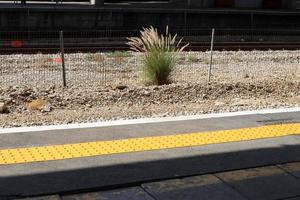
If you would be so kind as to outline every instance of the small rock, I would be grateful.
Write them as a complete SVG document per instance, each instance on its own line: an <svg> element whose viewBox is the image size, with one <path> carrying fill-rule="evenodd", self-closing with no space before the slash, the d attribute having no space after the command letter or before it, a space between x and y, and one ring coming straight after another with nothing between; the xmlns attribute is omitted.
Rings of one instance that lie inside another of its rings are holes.
<svg viewBox="0 0 300 200"><path fill-rule="evenodd" d="M51 99L56 97L56 94L51 94L47 96L49 97L47 98L51 98Z"/></svg>
<svg viewBox="0 0 300 200"><path fill-rule="evenodd" d="M143 94L145 96L150 96L150 92L148 91L144 91Z"/></svg>
<svg viewBox="0 0 300 200"><path fill-rule="evenodd" d="M123 89L129 88L125 85L119 85L115 87L120 90L125 90Z"/></svg>
<svg viewBox="0 0 300 200"><path fill-rule="evenodd" d="M48 105L43 106L41 110L42 113L51 112L52 108L51 108L50 104L46 104Z"/></svg>
<svg viewBox="0 0 300 200"><path fill-rule="evenodd" d="M8 113L8 109L6 104L2 102L0 102L0 114L7 113Z"/></svg>
<svg viewBox="0 0 300 200"><path fill-rule="evenodd" d="M226 88L227 91L232 90L234 88L230 85L229 84Z"/></svg>
<svg viewBox="0 0 300 200"><path fill-rule="evenodd" d="M206 94L203 94L202 97L204 99L208 99L210 97Z"/></svg>
<svg viewBox="0 0 300 200"><path fill-rule="evenodd" d="M162 117L166 117L169 116L169 112L167 112L163 114L162 113Z"/></svg>
<svg viewBox="0 0 300 200"><path fill-rule="evenodd" d="M153 89L154 90L159 90L159 87L158 86L154 86Z"/></svg>
<svg viewBox="0 0 300 200"><path fill-rule="evenodd" d="M244 77L245 78L249 78L250 77L249 74L245 74Z"/></svg>

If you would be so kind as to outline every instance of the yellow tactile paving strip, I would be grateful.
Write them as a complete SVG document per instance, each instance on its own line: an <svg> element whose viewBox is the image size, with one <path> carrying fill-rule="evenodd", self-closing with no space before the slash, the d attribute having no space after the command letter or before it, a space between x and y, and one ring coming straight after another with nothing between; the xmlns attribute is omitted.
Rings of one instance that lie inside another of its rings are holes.
<svg viewBox="0 0 300 200"><path fill-rule="evenodd" d="M251 128L215 131L172 135L137 138L123 139L107 141L100 141L69 144L23 148L7 149L0 150L0 165L36 162L58 160L85 157L134 152L148 151L173 148L188 147L212 144L222 143L243 141L268 138L300 134L300 123L293 123L289 124L270 125Z"/></svg>

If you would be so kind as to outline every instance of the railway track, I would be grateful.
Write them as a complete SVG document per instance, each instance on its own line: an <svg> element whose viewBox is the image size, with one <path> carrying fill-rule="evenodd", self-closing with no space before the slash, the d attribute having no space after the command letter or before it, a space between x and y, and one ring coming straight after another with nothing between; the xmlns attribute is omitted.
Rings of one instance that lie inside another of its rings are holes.
<svg viewBox="0 0 300 200"><path fill-rule="evenodd" d="M246 50L295 50L300 49L300 43L248 43L242 42L244 43L217 43L213 46L215 50L231 50L229 51ZM65 52L69 53L82 52L87 52L110 51L118 51L129 50L129 47L125 43L116 44L112 45L107 44L103 45L99 44L66 44L64 48ZM49 45L35 45L23 47L14 48L10 47L0 47L0 54L9 54L24 53L28 54L43 53L56 53L60 51L59 45L55 44ZM206 43L191 43L186 49L186 51L205 51L210 49L210 44Z"/></svg>

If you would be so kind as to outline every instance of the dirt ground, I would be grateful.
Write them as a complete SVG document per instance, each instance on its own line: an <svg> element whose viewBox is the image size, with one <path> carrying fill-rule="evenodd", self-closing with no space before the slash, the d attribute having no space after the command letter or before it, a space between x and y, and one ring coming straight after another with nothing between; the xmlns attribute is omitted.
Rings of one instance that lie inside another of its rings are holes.
<svg viewBox="0 0 300 200"><path fill-rule="evenodd" d="M300 81L287 79L276 78L254 81L245 77L243 81L233 82L213 82L209 84L193 83L184 83L161 86L125 86L125 85L101 87L75 87L63 88L54 86L41 89L30 87L19 87L15 86L11 87L0 88L0 102L6 102L9 110L8 114L0 114L0 127L9 127L43 125L82 122L90 122L117 119L126 119L146 117L156 117L189 115L205 113L227 112L268 108L296 107L300 106ZM35 110L28 109L28 104L36 99L42 99L46 102L42 107Z"/></svg>

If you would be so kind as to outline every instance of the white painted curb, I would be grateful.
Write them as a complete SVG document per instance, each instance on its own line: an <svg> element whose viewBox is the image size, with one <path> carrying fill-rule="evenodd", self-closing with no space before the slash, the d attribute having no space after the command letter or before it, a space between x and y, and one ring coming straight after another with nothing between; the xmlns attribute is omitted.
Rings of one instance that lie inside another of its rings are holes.
<svg viewBox="0 0 300 200"><path fill-rule="evenodd" d="M55 130L72 129L90 128L103 127L113 126L126 125L139 124L150 123L154 123L169 122L176 121L193 120L202 119L215 118L230 117L246 115L265 114L283 113L296 112L300 112L300 107L293 108L269 109L249 111L234 112L220 113L207 114L197 115L184 116L172 117L148 118L132 119L126 120L104 121L89 123L66 124L42 126L26 127L6 128L0 129L0 134L28 132L43 131Z"/></svg>

